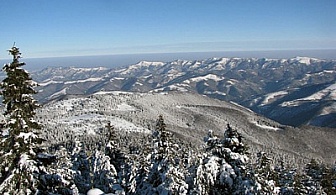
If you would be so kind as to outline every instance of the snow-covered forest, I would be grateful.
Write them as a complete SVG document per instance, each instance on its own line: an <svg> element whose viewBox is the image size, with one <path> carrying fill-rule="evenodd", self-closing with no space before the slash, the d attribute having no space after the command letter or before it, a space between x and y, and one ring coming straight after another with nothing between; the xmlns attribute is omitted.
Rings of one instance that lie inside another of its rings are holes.
<svg viewBox="0 0 336 195"><path fill-rule="evenodd" d="M312 129L302 133L301 129L291 128L259 116L241 106L193 94L173 93L159 93L101 92L88 96L75 96L53 101L39 107L33 97L35 84L23 67L24 63L19 62L20 56L18 48L14 47L9 51L13 56L13 62L4 66L7 77L1 84L4 107L4 113L1 130L0 171L0 194L336 194L336 174L335 153L328 151L333 149L334 132ZM325 145L318 145L322 140Z"/></svg>

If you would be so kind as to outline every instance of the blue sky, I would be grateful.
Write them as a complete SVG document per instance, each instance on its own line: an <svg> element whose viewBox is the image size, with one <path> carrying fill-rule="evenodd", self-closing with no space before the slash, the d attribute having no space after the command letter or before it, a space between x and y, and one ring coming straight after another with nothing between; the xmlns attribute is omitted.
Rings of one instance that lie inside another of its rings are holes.
<svg viewBox="0 0 336 195"><path fill-rule="evenodd" d="M26 58L72 56L122 54L154 53L191 52L224 51L290 50L303 49L336 49L336 0L283 0L279 1L267 0L229 0L131 0L127 1L113 0L34 0L30 1L24 0L8 1L2 0L0 10L0 58L9 58L5 50L12 46L14 41Z"/></svg>

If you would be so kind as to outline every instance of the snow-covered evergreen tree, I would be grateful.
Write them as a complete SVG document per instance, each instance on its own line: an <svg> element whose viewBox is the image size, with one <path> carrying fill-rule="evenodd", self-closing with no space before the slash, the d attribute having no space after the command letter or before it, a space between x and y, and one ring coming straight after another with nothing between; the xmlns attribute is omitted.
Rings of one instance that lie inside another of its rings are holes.
<svg viewBox="0 0 336 195"><path fill-rule="evenodd" d="M153 148L154 150L151 159L151 166L149 172L148 178L145 184L142 184L143 188L141 189L143 193L148 194L187 194L188 186L185 180L185 175L181 172L178 159L176 159L178 147L174 142L172 138L172 133L166 130L166 125L162 115L160 115L157 121L155 130L153 133Z"/></svg>
<svg viewBox="0 0 336 195"><path fill-rule="evenodd" d="M117 179L117 172L115 168L111 163L110 165L110 158L103 153L99 151L95 151L94 154L91 155L89 159L90 167L90 171L91 187L98 188L105 192L106 193L114 192L116 190L122 190L119 185Z"/></svg>
<svg viewBox="0 0 336 195"><path fill-rule="evenodd" d="M255 182L248 175L246 166L248 159L246 152L247 150L242 141L242 136L235 130L233 130L229 125L224 134L224 139L219 139L210 129L207 137L205 139L206 145L207 143L206 151L200 161L200 164L197 170L197 177L195 178L196 194L244 194L253 193L255 190Z"/></svg>
<svg viewBox="0 0 336 195"><path fill-rule="evenodd" d="M328 168L327 166L326 168L323 175L322 179L321 184L325 193L330 194L336 194L336 161L335 160L335 164L332 165Z"/></svg>
<svg viewBox="0 0 336 195"><path fill-rule="evenodd" d="M5 113L6 119L6 123L4 131L8 133L2 133L1 141L0 162L0 194L31 194L36 193L38 184L39 172L36 158L38 150L38 144L41 141L38 136L37 131L40 127L38 123L34 120L35 110L38 106L37 102L32 95L37 93L34 89L36 83L32 81L29 73L21 67L25 65L25 63L19 61L21 54L18 48L14 46L8 51L13 57L13 63L5 64L3 68L7 75L1 84L1 93L6 110Z"/></svg>
<svg viewBox="0 0 336 195"><path fill-rule="evenodd" d="M43 194L77 194L79 193L78 189L75 184L74 179L76 172L73 168L73 163L72 165L70 153L65 147L61 145L57 147L55 154L57 159L48 166L47 166L43 173L40 177L40 182L39 191ZM68 149L71 150L73 149Z"/></svg>
<svg viewBox="0 0 336 195"><path fill-rule="evenodd" d="M299 190L297 185L300 180L298 173L296 168L294 168L286 166L284 162L280 160L279 164L275 165L275 167L274 169L276 174L275 178L277 179L276 183L279 188L280 191L279 194L293 194L297 191Z"/></svg>
<svg viewBox="0 0 336 195"><path fill-rule="evenodd" d="M110 170L110 173L107 174L105 173L108 178L107 181L111 182L109 187L105 186L105 188L108 188L108 191L118 191L118 193L124 193L125 188L127 184L125 180L127 176L127 172L126 167L128 167L129 166L125 164L126 158L120 147L120 141L118 138L118 136L114 126L109 123L106 126L108 133L108 142L106 147L105 148L105 155L101 154L104 158L105 160L109 159L109 163L105 162L104 163L106 164L106 168Z"/></svg>
<svg viewBox="0 0 336 195"><path fill-rule="evenodd" d="M300 186L296 185L297 187L296 191L307 194L323 194L323 190L321 184L322 178L323 180L323 175L325 171L325 167L321 164L318 163L315 159L311 159L311 161L306 165L303 176L302 181L297 181L296 183L298 183L300 182L301 185Z"/></svg>
<svg viewBox="0 0 336 195"><path fill-rule="evenodd" d="M152 164L151 159L152 146L150 142L151 140L150 138L146 138L147 142L143 144L141 152L139 151L135 154L131 154L130 158L128 158L128 161L133 161L128 163L129 168L130 167L129 171L129 175L127 179L128 183L129 181L129 185L127 188L127 192L131 194L137 193L140 194L139 192L144 191L151 190L151 186L148 182L149 172L150 174L151 162Z"/></svg>
<svg viewBox="0 0 336 195"><path fill-rule="evenodd" d="M252 171L255 175L254 176L259 185L258 190L259 193L266 194L275 194L279 193L279 187L276 186L276 174L272 165L272 159L269 158L266 153L262 152L258 152L257 157L257 161Z"/></svg>
<svg viewBox="0 0 336 195"><path fill-rule="evenodd" d="M71 156L72 158L72 163L73 165L72 170L75 171L74 176L73 175L75 184L79 190L80 193L86 193L92 186L90 167L89 156L86 151L85 148L84 144L79 141L76 141L76 145Z"/></svg>

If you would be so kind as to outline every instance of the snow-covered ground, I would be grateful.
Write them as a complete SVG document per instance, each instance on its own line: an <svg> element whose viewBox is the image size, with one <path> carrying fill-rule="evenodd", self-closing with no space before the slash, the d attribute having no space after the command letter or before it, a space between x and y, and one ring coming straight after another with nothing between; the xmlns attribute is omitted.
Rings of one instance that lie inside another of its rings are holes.
<svg viewBox="0 0 336 195"><path fill-rule="evenodd" d="M210 74L200 77L191 78L190 80L194 82L197 82L206 80L210 80L219 81L223 79L223 78L213 74Z"/></svg>
<svg viewBox="0 0 336 195"><path fill-rule="evenodd" d="M280 105L284 107L289 106L297 106L301 104L302 102L313 101L319 101L326 98L333 100L335 100L336 98L336 83L335 83L331 85L322 90L319 91L309 96L291 101L284 102Z"/></svg>
<svg viewBox="0 0 336 195"><path fill-rule="evenodd" d="M283 97L283 96L288 94L288 92L286 91L279 91L277 92L276 92L265 95L264 99L260 105L261 106L266 105L273 102L274 101L278 98Z"/></svg>
<svg viewBox="0 0 336 195"><path fill-rule="evenodd" d="M37 121L42 124L44 137L52 143L66 142L67 140L80 139L87 137L98 140L102 140L107 139L108 133L108 124L114 127L117 134L122 134L124 137L134 133L138 136L148 136L155 128L156 121L159 115L163 116L168 129L189 142L199 146L209 129L212 129L216 135L222 135L228 123L240 132L252 147L261 147L273 150L276 144L277 150L281 152L293 150L293 143L298 145L303 141L300 139L308 139L313 135L307 134L307 129L297 136L291 145L282 142L287 138L287 133L297 131L287 127L258 115L252 111L233 102L230 103L213 99L208 97L192 93L180 92L144 93L126 92L117 91L113 92L101 91L85 97L81 96L62 100L54 102L44 105L42 109L37 110ZM310 141L315 144L320 139L329 139L323 134L318 139ZM297 153L308 154L306 150L301 150L300 147L295 149Z"/></svg>

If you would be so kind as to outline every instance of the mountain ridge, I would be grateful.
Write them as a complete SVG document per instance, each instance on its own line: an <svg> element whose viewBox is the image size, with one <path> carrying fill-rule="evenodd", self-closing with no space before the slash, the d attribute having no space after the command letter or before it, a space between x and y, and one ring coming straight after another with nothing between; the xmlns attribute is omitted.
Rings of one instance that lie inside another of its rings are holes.
<svg viewBox="0 0 336 195"><path fill-rule="evenodd" d="M285 124L294 126L307 125L314 125L331 127L335 128L336 126L330 119L336 112L335 107L336 103L334 96L335 90L333 86L336 80L336 60L320 60L315 58L301 57L286 59L246 58L211 58L203 60L177 60L169 62L155 62L141 61L136 64L115 69L103 68L52 68L32 73L33 79L40 83L38 99L44 102L63 94L83 94L88 95L100 91L112 91L117 90L141 92L184 91L194 92L221 100L232 101L247 107L260 114ZM304 115L300 121L292 121L297 117ZM322 97L316 100L312 97ZM293 101L297 104L289 104Z"/></svg>

